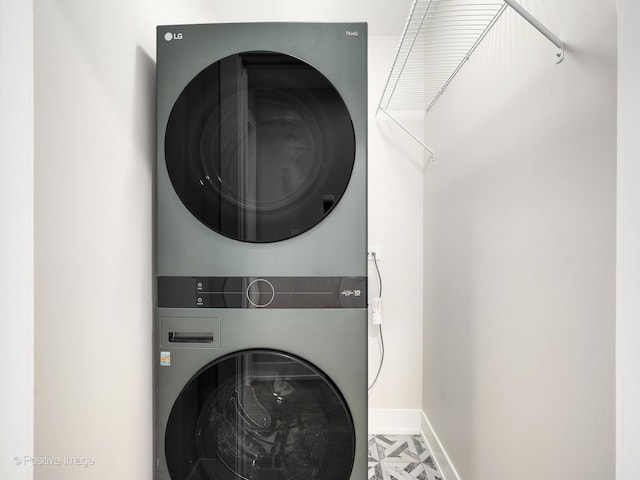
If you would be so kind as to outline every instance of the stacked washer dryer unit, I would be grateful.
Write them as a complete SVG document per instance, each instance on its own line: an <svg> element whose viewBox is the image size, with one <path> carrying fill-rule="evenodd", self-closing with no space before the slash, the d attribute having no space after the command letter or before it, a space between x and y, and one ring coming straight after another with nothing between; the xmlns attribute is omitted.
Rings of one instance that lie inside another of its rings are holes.
<svg viewBox="0 0 640 480"><path fill-rule="evenodd" d="M155 356L156 480L361 480L367 476L366 143L366 62L367 24L259 24L174 25L158 27L157 70L158 161L157 166L157 306L155 318Z"/></svg>

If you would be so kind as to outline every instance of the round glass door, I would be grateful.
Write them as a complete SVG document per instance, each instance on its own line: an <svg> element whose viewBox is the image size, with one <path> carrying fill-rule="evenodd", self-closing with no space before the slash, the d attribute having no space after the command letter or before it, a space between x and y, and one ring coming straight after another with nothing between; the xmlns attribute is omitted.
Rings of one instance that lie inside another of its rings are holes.
<svg viewBox="0 0 640 480"><path fill-rule="evenodd" d="M169 176L176 192L187 209L206 226L221 234L237 240L260 243L281 241L305 232L323 220L337 204L347 188L355 159L355 136L350 114L341 96L325 76L309 64L285 54L270 52L244 52L226 57L205 68L189 83L178 97L168 120L165 139L165 156Z"/></svg>
<svg viewBox="0 0 640 480"><path fill-rule="evenodd" d="M211 363L194 376L177 398L168 421L165 437L165 453L171 479L216 480L348 480L353 466L355 446L355 433L352 418L343 397L327 376L314 366L293 355L267 350L250 350L229 355Z"/></svg>

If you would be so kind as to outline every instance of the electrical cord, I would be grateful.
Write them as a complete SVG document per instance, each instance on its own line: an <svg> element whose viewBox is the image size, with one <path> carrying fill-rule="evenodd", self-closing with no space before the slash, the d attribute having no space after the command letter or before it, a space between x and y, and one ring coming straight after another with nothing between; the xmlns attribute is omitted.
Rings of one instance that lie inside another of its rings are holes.
<svg viewBox="0 0 640 480"><path fill-rule="evenodd" d="M385 353L385 349L382 328L381 324L378 323L380 352L381 352L379 365L374 379L370 386L368 387L368 391L372 389L375 385L380 375L384 360ZM376 253L372 252L373 259L377 274L378 278L379 292L379 298L383 297L382 296L382 279L380 271L377 262Z"/></svg>
<svg viewBox="0 0 640 480"><path fill-rule="evenodd" d="M382 279L379 268L377 263L377 259L376 252L372 252L372 254L379 282L379 293L378 297L382 298Z"/></svg>

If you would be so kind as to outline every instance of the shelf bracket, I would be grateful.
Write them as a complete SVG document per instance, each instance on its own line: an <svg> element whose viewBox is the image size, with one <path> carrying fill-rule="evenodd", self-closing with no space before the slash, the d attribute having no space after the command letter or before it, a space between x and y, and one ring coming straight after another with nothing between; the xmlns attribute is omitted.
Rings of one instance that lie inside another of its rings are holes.
<svg viewBox="0 0 640 480"><path fill-rule="evenodd" d="M382 112L399 127L412 138L431 154L431 158L432 162L435 158L435 155L432 149L430 148L421 140L403 125L392 116L383 108L380 105L377 110Z"/></svg>
<svg viewBox="0 0 640 480"><path fill-rule="evenodd" d="M557 59L556 63L559 64L564 60L564 43L552 32L548 29L527 11L514 0L503 0L507 4L550 41L556 46L558 50L556 54Z"/></svg>

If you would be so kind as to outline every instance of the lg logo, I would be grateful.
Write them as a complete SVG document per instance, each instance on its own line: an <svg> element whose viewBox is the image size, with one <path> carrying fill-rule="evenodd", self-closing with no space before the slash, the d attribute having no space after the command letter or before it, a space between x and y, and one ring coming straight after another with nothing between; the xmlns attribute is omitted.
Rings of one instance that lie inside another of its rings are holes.
<svg viewBox="0 0 640 480"><path fill-rule="evenodd" d="M167 41L178 40L182 40L183 36L183 34L181 33L175 33L167 32L166 34L165 32L164 39Z"/></svg>

